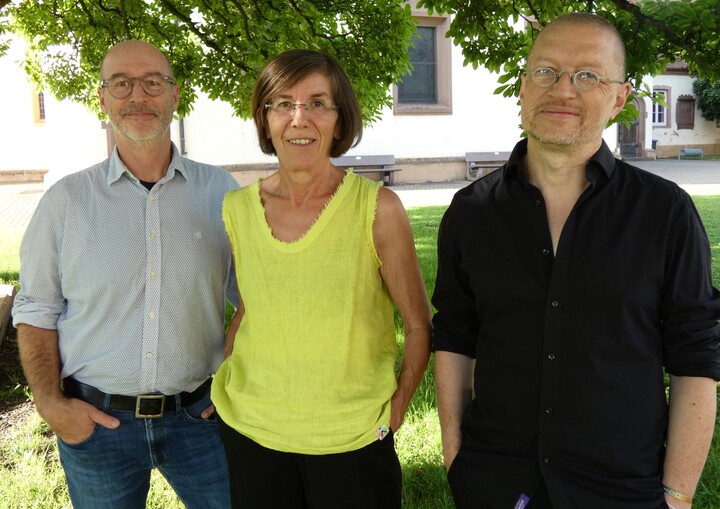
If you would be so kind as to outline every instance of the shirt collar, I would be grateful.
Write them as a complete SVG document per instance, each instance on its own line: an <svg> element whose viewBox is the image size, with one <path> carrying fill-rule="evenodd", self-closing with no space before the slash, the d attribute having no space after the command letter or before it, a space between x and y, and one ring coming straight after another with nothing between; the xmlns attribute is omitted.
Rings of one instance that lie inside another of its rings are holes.
<svg viewBox="0 0 720 509"><path fill-rule="evenodd" d="M128 169L121 160L118 151L116 145L109 159L109 167L107 180L107 184L110 185L119 180L124 175L133 180L139 181ZM171 142L172 157L166 174L161 181L171 181L175 176L176 170L183 178L187 179L187 170L185 166L183 158L181 157L175 144Z"/></svg>
<svg viewBox="0 0 720 509"><path fill-rule="evenodd" d="M616 160L613 154L603 139L599 149L590 159L585 168L587 180L594 184L597 182L601 175L605 175L608 180L611 179L615 171ZM521 170L520 162L527 153L528 139L523 139L516 144L508 160L503 176L503 180L507 181L514 180L524 181Z"/></svg>

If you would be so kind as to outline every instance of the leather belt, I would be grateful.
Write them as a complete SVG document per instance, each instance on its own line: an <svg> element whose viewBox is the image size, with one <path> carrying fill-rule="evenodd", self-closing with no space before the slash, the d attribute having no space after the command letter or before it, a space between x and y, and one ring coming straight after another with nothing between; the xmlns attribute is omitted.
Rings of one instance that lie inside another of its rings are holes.
<svg viewBox="0 0 720 509"><path fill-rule="evenodd" d="M179 396L181 408L190 405L202 399L210 389L212 379L208 379L193 392L182 392L177 395L149 394L143 394L136 396L131 396L111 394L107 394L91 386L82 383L71 377L63 379L63 391L68 396L80 399L102 407L104 405L106 396L109 396L108 408L117 411L130 411L135 412L135 418L160 418L166 412L174 411L177 406L176 402Z"/></svg>

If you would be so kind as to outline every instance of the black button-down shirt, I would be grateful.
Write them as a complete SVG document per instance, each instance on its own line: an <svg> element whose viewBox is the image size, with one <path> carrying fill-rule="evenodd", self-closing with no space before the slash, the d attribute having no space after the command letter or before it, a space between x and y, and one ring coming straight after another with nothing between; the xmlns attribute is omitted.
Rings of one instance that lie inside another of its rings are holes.
<svg viewBox="0 0 720 509"><path fill-rule="evenodd" d="M478 483L485 483L492 507L512 507L521 493L532 494L540 479L544 477L555 508L657 508L663 503L661 480L668 415L662 368L675 375L720 378L720 294L712 287L709 243L701 221L689 196L677 185L615 159L605 143L585 168L590 183L567 218L554 256L542 193L524 179L518 163L528 150L526 141L519 142L505 166L457 192L442 221L438 239L438 270L433 302L438 311L434 318L434 349L459 353L476 359L473 400L464 417L462 455L477 466Z"/></svg>

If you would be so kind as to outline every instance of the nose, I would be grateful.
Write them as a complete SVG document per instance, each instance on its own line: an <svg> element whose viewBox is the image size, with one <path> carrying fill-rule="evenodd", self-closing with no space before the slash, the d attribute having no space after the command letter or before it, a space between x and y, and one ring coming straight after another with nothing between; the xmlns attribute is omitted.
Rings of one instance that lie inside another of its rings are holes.
<svg viewBox="0 0 720 509"><path fill-rule="evenodd" d="M298 123L302 124L307 122L307 111L305 105L301 103L294 104L294 109L292 113L292 118L293 124L298 124Z"/></svg>
<svg viewBox="0 0 720 509"><path fill-rule="evenodd" d="M132 99L139 99L144 100L149 96L143 88L139 79L132 79L132 87L131 92L129 96Z"/></svg>
<svg viewBox="0 0 720 509"><path fill-rule="evenodd" d="M566 95L574 95L577 91L572 81L573 79L568 72L562 71L558 79L555 84L550 87L551 93L561 94Z"/></svg>

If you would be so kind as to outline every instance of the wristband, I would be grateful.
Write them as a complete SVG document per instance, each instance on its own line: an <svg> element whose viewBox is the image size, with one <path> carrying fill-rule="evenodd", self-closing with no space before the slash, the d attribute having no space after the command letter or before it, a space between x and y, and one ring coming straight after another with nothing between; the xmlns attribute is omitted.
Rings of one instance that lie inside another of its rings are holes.
<svg viewBox="0 0 720 509"><path fill-rule="evenodd" d="M692 502L694 498L684 494L676 491L668 487L663 485L663 489L664 493L678 500L689 503L693 503Z"/></svg>

